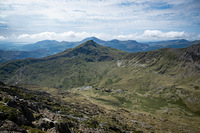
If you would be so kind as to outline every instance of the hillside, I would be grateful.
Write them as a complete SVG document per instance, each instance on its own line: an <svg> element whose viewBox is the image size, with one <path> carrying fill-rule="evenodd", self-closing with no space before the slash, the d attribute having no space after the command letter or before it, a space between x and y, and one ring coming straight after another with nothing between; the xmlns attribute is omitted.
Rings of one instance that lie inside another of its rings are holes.
<svg viewBox="0 0 200 133"><path fill-rule="evenodd" d="M17 83L36 84L45 86L47 85L52 87L61 88L68 88L77 87L88 84L94 84L97 82L101 81L106 72L113 68L111 64L117 60L123 57L127 53L114 49L106 47L99 45L92 41L88 41L73 49L69 49L65 51L55 55L40 59L34 59L18 60L1 66L1 80L10 83ZM9 81L5 78L8 76L11 77Z"/></svg>
<svg viewBox="0 0 200 133"><path fill-rule="evenodd" d="M36 58L40 58L50 55L47 51L43 50L27 51L6 51L0 50L0 63L2 62L6 63L5 62L14 60L21 59L32 58L32 57Z"/></svg>
<svg viewBox="0 0 200 133"><path fill-rule="evenodd" d="M122 108L131 111L135 111L142 112L169 120L175 125L180 123L182 128L190 127L194 130L185 130L185 132L195 132L199 130L200 118L200 52L200 44L193 45L189 47L180 49L166 48L148 52L128 53L122 51L99 45L93 41L90 40L72 49L68 49L58 54L40 59L30 59L14 61L0 66L0 80L6 83L24 86L31 89L35 86L42 88L46 87L66 90L71 93L76 93L84 97L91 102L108 109L117 109ZM172 131L171 126L167 126L167 130ZM148 117L147 121L151 121ZM173 131L177 131L174 128Z"/></svg>
<svg viewBox="0 0 200 133"><path fill-rule="evenodd" d="M189 41L184 39L181 39L177 40L171 40L165 41L151 42L147 42L147 44L151 47L149 47L143 51L148 51L164 48L184 48L188 47L192 45L199 44L200 42L199 40L193 41Z"/></svg>
<svg viewBox="0 0 200 133"><path fill-rule="evenodd" d="M53 40L42 40L44 41L40 41L32 44L28 44L21 47L20 49L23 50L27 51L34 50L42 49L47 51L51 54L50 55L56 54L65 50L65 49L72 48L78 45L80 43L74 42L68 42L64 41L60 42Z"/></svg>

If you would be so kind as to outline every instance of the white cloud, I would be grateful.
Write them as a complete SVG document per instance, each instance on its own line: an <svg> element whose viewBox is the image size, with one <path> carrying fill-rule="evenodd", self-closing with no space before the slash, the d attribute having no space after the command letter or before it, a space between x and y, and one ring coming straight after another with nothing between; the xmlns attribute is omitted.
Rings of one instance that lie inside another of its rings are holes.
<svg viewBox="0 0 200 133"><path fill-rule="evenodd" d="M0 24L5 24L7 22L1 21L0 20Z"/></svg>
<svg viewBox="0 0 200 133"><path fill-rule="evenodd" d="M197 37L197 39L200 39L200 34L198 34Z"/></svg>
<svg viewBox="0 0 200 133"><path fill-rule="evenodd" d="M114 37L116 38L125 40L127 39L131 39L143 41L154 40L162 40L177 39L181 38L182 39L187 39L191 38L192 33L191 35L186 33L182 31L183 32L173 31L167 32L163 32L159 30L145 30L144 32L139 34L139 33L130 34L126 35L118 35Z"/></svg>
<svg viewBox="0 0 200 133"><path fill-rule="evenodd" d="M168 38L166 39L173 38L185 38L186 36L186 35L183 31L181 32L172 31L168 32L164 32L157 30L145 30L143 34L142 33L142 37L147 38L153 38L157 39L162 38L160 39Z"/></svg>
<svg viewBox="0 0 200 133"><path fill-rule="evenodd" d="M143 34L142 33L142 37L149 38L156 38L154 37L158 38L162 36L161 35L164 33L158 30L145 30Z"/></svg>
<svg viewBox="0 0 200 133"><path fill-rule="evenodd" d="M7 40L9 38L2 36L0 36L0 40Z"/></svg>
<svg viewBox="0 0 200 133"><path fill-rule="evenodd" d="M79 41L88 37L90 37L94 36L101 39L106 40L116 39L123 40L129 40L146 41L163 40L182 39L189 39L190 41L190 38L196 39L200 39L200 33L198 36L193 34L183 32L175 31L164 32L159 30L145 30L145 31L141 33L125 34L114 35L110 34L103 33L99 34L100 33L79 32L71 31L61 33L49 32L43 32L36 34L22 34L16 37L17 40L19 41L34 42L44 40L49 40L68 41Z"/></svg>
<svg viewBox="0 0 200 133"><path fill-rule="evenodd" d="M2 18L10 28L12 33L13 30L26 32L31 33L46 31L63 32L67 31L74 30L78 32L86 31L91 33L92 32L107 33L111 34L117 32L114 32L115 27L124 34L128 34L133 31L138 33L138 30L151 29L171 30L175 28L180 28L193 25L199 22L199 4L194 2L194 0L165 0L167 1L159 0L154 1L146 0L55 0L14 0L10 1L6 0L1 0L2 8L0 8L0 19ZM2 16L2 15L4 15L4 20Z"/></svg>
<svg viewBox="0 0 200 133"><path fill-rule="evenodd" d="M25 34L19 35L18 39L39 39L43 38L44 39L51 39L55 38L56 34L53 32L42 32L42 33L30 35L29 34Z"/></svg>
<svg viewBox="0 0 200 133"><path fill-rule="evenodd" d="M67 32L60 33L50 32L44 32L36 34L23 34L19 35L16 39L19 41L23 41L32 42L44 40L50 40L67 41L81 41L79 40L84 39L88 37L94 36L100 38L106 38L106 36L110 37L109 35L103 34L94 33L80 32L69 31Z"/></svg>

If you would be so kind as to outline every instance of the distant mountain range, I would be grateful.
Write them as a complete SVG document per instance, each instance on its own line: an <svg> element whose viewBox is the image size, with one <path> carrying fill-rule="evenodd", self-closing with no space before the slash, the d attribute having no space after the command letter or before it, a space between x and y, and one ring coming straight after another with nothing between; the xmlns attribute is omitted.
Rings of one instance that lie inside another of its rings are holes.
<svg viewBox="0 0 200 133"><path fill-rule="evenodd" d="M116 39L108 41L106 41L99 39L95 37L90 37L78 42L68 42L64 41L60 42L53 40L47 40L41 41L31 44L21 45L17 45L14 43L4 42L0 42L0 50L2 50L0 54L0 62L13 60L17 59L34 58L41 58L47 56L56 54L70 48L73 48L89 40L92 40L100 45L109 47L132 53L155 50L157 49L170 47L173 48L184 48L189 46L195 44L199 43L200 41L189 41L182 39L178 40L174 40L164 41L154 42L140 43L134 40L121 41ZM10 52L13 51L15 52ZM17 52L17 57L16 55Z"/></svg>
<svg viewBox="0 0 200 133"><path fill-rule="evenodd" d="M140 43L136 42L138 41L133 40L121 41L116 39L109 41L107 41L101 40L95 37L89 37L91 38L87 38L80 42L82 42L82 43L89 40L92 40L97 43L103 46L106 46L117 49L124 51L131 52L139 52L143 51L149 47L149 45L148 44Z"/></svg>

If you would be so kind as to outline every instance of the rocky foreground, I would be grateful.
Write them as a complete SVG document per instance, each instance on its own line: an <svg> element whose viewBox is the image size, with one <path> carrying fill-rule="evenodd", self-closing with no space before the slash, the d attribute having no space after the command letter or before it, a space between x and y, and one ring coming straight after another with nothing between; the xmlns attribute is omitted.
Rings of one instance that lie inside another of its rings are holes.
<svg viewBox="0 0 200 133"><path fill-rule="evenodd" d="M110 122L106 119L110 119L107 113L101 108L91 103L87 104L87 103L82 104L80 103L73 104L61 101L59 98L55 98L50 94L45 92L33 91L26 89L14 86L8 86L1 82L0 85L0 97L1 95L0 104L0 132L17 132L15 133L22 132L24 133L29 132L40 132L57 133L80 132L115 132L132 131L136 131L135 128L128 127L124 124L120 123L116 124L112 123L112 118ZM101 117L105 114L105 122L101 122L96 120L96 118ZM69 92L62 95L69 96ZM116 118L113 118L114 122Z"/></svg>
<svg viewBox="0 0 200 133"><path fill-rule="evenodd" d="M24 133L28 132L33 133L43 132L54 133L82 132L165 132L198 132L198 129L194 129L186 125L175 123L167 119L159 118L152 115L138 112L131 112L127 110L123 109L115 110L107 109L98 106L92 103L85 98L75 100L79 94L73 94L68 92L60 91L60 95L56 97L46 92L33 91L19 87L6 85L1 82L0 85L0 132L7 133ZM71 101L67 101L61 100L66 97L70 97Z"/></svg>

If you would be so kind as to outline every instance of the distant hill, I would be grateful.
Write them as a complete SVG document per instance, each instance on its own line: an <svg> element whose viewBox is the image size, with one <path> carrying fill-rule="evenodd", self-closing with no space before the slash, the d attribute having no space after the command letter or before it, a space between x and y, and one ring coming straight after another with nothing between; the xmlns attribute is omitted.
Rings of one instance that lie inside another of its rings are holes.
<svg viewBox="0 0 200 133"><path fill-rule="evenodd" d="M121 41L116 39L109 41L104 41L99 39L95 37L89 37L91 38L87 38L80 42L86 42L84 41L92 40L97 43L101 45L106 46L117 49L129 52L138 52L142 51L150 46L148 44L140 43L136 42L138 41L133 40Z"/></svg>
<svg viewBox="0 0 200 133"><path fill-rule="evenodd" d="M61 52L69 48L72 48L78 45L77 43L72 42L68 42L64 41L60 42L53 40L43 40L45 41L40 41L33 44L29 44L22 46L21 50L22 49L26 51L41 49L48 51L51 55Z"/></svg>
<svg viewBox="0 0 200 133"><path fill-rule="evenodd" d="M47 56L56 54L65 50L69 48L71 48L77 46L77 44L76 43L64 42L60 42L52 40L45 40L33 44L21 45L15 45L14 43L2 42L0 44L0 63L1 63L13 60L31 58L41 58ZM1 50L2 49L4 50Z"/></svg>
<svg viewBox="0 0 200 133"><path fill-rule="evenodd" d="M103 46L107 46L109 47L118 49L129 52L135 52L142 51L147 48L149 47L148 44L139 43L133 40L123 41L116 40L106 41L99 39L95 37L88 37L90 38L86 38L79 42L65 42L67 41L60 42L53 40L46 40L42 41L32 44L28 44L22 47L22 49L26 50L39 49L45 49L51 53L54 54L64 51L66 49L70 48L74 48L74 47L79 45L89 40L92 40L97 43Z"/></svg>
<svg viewBox="0 0 200 133"><path fill-rule="evenodd" d="M166 41L150 42L146 43L149 44L150 47L146 49L145 50L145 51L149 51L163 48L185 48L191 46L191 45L200 43L200 41L196 40L198 41L188 41L184 39L181 39L177 40L170 40Z"/></svg>
<svg viewBox="0 0 200 133"><path fill-rule="evenodd" d="M175 40L169 40L161 41L153 42L149 42L147 43L151 46L159 45L164 46L172 45L173 43L173 45L182 44L188 43L190 41L183 39L179 39Z"/></svg>
<svg viewBox="0 0 200 133"><path fill-rule="evenodd" d="M29 51L6 51L0 50L0 63L4 62L5 64L5 62L19 59L34 58L32 57L37 58L41 58L47 56L48 56L51 54L47 52L49 51L47 51L40 49L41 50Z"/></svg>
<svg viewBox="0 0 200 133"><path fill-rule="evenodd" d="M23 45L19 45L13 42L1 41L0 42L0 50L9 51L20 51L21 50L21 46Z"/></svg>

